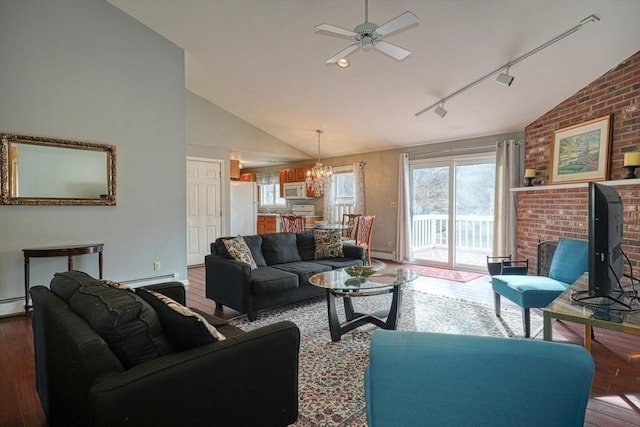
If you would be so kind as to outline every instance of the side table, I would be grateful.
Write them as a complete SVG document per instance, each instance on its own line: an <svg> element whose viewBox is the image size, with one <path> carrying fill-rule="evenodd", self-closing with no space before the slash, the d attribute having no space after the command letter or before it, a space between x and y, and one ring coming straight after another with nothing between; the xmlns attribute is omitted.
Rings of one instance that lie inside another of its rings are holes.
<svg viewBox="0 0 640 427"><path fill-rule="evenodd" d="M68 270L73 270L73 256L98 253L99 274L99 278L103 279L103 243L87 244L37 248L23 249L24 258L25 294L25 314L28 314L31 307L29 303L29 292L30 258L39 257L60 257L64 256L68 258Z"/></svg>

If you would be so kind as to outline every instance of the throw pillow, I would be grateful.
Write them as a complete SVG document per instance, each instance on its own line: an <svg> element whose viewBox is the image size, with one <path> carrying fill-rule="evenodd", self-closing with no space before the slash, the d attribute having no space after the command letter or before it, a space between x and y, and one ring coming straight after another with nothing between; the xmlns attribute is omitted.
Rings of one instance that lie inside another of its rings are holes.
<svg viewBox="0 0 640 427"><path fill-rule="evenodd" d="M182 351L219 341L225 340L225 337L201 315L178 303L172 299L162 294L143 288L137 288L136 293L154 308L159 317L165 332L173 347L177 351Z"/></svg>
<svg viewBox="0 0 640 427"><path fill-rule="evenodd" d="M342 239L342 234L340 230L324 230L314 229L315 247L314 259L344 257Z"/></svg>
<svg viewBox="0 0 640 427"><path fill-rule="evenodd" d="M152 307L134 293L126 290L115 288L87 275L80 275L72 271L71 274L63 273L57 273L52 282L52 290L57 293L63 279L67 284L65 291L69 290L75 281L76 289L69 297L69 306L90 325L93 330L103 338L111 350L118 358L125 369L173 352L169 339L165 336L159 317Z"/></svg>
<svg viewBox="0 0 640 427"><path fill-rule="evenodd" d="M258 268L255 261L247 244L242 236L237 236L236 238L223 240L225 246L230 256L236 260L242 262L249 264L252 270Z"/></svg>

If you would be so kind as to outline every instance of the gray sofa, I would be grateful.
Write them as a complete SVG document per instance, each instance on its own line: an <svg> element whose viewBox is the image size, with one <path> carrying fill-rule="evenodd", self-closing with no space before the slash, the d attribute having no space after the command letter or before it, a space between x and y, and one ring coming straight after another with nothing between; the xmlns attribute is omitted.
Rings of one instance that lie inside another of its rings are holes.
<svg viewBox="0 0 640 427"><path fill-rule="evenodd" d="M365 252L363 248L351 245L343 245L343 257L316 259L316 241L312 230L300 233L289 232L247 236L243 237L258 267L252 270L248 264L232 259L222 241L232 237L221 237L211 244L211 254L205 257L206 279L206 297L215 301L217 307L226 306L242 313L246 313L250 321L255 320L259 310L324 295L325 290L311 285L308 280L314 274L335 269L364 264Z"/></svg>
<svg viewBox="0 0 640 427"><path fill-rule="evenodd" d="M185 298L184 286L178 282L165 283L131 291L115 289L81 272L57 273L51 283L51 290L44 286L31 287L37 389L49 426L251 426L285 426L296 422L298 407L298 375L299 329L291 322L279 322L245 333L222 319L199 312L225 338L208 343L194 342L203 335L193 329L204 323L193 316L182 316L165 307L166 302L151 302L148 289L168 296L183 305Z"/></svg>

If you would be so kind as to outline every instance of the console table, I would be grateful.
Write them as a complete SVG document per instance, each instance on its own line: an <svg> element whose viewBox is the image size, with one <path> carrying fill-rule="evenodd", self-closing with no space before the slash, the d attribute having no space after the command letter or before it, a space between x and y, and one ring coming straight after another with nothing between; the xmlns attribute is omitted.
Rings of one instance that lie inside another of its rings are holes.
<svg viewBox="0 0 640 427"><path fill-rule="evenodd" d="M29 285L30 258L39 257L68 257L68 270L73 270L73 256L98 253L99 277L101 280L103 276L103 243L93 243L87 244L60 246L23 249L24 259L25 293L25 313L28 314L31 307L29 303L29 293L30 283Z"/></svg>

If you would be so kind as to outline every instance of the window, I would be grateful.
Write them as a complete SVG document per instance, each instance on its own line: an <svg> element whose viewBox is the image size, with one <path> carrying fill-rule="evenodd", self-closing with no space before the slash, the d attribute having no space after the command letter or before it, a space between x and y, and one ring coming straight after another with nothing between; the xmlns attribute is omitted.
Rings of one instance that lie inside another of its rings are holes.
<svg viewBox="0 0 640 427"><path fill-rule="evenodd" d="M280 207L286 205L286 200L280 196L279 184L264 184L259 186L260 206L263 207L270 207L276 206Z"/></svg>
<svg viewBox="0 0 640 427"><path fill-rule="evenodd" d="M334 168L332 179L333 208L333 217L335 221L341 221L344 214L351 213L355 210L355 196L356 198L355 183L355 177L352 166Z"/></svg>
<svg viewBox="0 0 640 427"><path fill-rule="evenodd" d="M286 206L286 200L280 197L279 177L278 172L269 172L267 173L262 173L256 174L256 179L259 191L259 203L260 207L271 208Z"/></svg>

